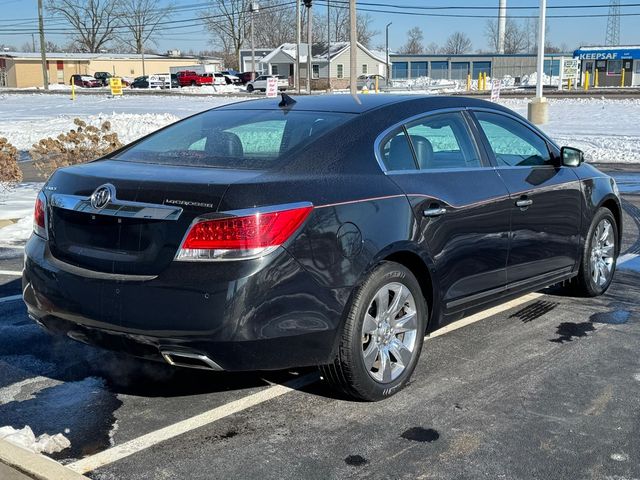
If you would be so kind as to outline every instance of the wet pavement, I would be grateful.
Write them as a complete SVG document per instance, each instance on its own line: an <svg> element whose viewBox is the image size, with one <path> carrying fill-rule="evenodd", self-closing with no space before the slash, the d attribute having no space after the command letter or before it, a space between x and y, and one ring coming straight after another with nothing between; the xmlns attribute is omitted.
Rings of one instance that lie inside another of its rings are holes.
<svg viewBox="0 0 640 480"><path fill-rule="evenodd" d="M427 340L410 386L389 400L374 404L348 401L319 381L205 424L86 473L95 480L251 478L396 478L453 479L485 477L495 479L640 479L640 256L640 174L627 169L614 172L623 195L625 228L622 251L624 256L609 293L596 299L571 298L549 288L541 296L445 335ZM28 318L21 301L0 302L0 425L30 426L36 434L62 432L69 438L72 447L52 456L65 465L180 422L271 389L313 371L230 374L174 369L161 364L144 362L46 334ZM21 250L0 249L0 270L20 270ZM20 294L20 281L16 276L0 275L0 298Z"/></svg>

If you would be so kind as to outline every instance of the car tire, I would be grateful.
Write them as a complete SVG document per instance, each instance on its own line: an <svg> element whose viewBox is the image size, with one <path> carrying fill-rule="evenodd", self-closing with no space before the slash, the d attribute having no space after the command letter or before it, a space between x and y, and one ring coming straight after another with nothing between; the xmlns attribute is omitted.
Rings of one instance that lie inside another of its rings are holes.
<svg viewBox="0 0 640 480"><path fill-rule="evenodd" d="M197 85L196 81L191 81L190 84L192 87Z"/></svg>
<svg viewBox="0 0 640 480"><path fill-rule="evenodd" d="M428 314L428 307L417 280L410 270L395 262L384 261L377 265L354 291L347 307L337 355L333 363L320 367L324 380L352 397L367 401L377 401L393 395L399 391L407 384L420 356ZM393 302L397 298L404 303Z"/></svg>
<svg viewBox="0 0 640 480"><path fill-rule="evenodd" d="M611 211L604 207L600 207L594 216L588 231L581 258L578 276L571 283L570 288L572 292L580 296L591 297L602 295L609 288L615 272L619 245L617 222Z"/></svg>
<svg viewBox="0 0 640 480"><path fill-rule="evenodd" d="M254 90L254 89L253 85L249 85L251 84L247 85L246 89L248 93L252 93Z"/></svg>

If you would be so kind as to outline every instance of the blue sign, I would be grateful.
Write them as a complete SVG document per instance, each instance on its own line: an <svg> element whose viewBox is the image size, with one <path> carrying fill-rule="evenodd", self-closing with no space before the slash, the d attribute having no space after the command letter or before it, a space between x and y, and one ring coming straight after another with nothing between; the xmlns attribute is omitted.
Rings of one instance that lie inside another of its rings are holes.
<svg viewBox="0 0 640 480"><path fill-rule="evenodd" d="M583 50L579 49L574 52L574 57L575 57L581 60L609 60L632 59L640 59L640 48L619 48L609 49L603 48L598 50L592 49L585 49Z"/></svg>

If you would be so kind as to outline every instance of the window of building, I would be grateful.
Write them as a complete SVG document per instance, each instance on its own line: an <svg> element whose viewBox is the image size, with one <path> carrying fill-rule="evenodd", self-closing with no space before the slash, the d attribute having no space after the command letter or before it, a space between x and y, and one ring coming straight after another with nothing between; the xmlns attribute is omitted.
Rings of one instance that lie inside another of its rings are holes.
<svg viewBox="0 0 640 480"><path fill-rule="evenodd" d="M278 69L278 65L273 65L271 66L272 74L274 75L278 75L279 73Z"/></svg>
<svg viewBox="0 0 640 480"><path fill-rule="evenodd" d="M366 64L362 64L362 74L367 74L368 72L368 65Z"/></svg>
<svg viewBox="0 0 640 480"><path fill-rule="evenodd" d="M411 78L425 77L428 76L428 71L427 62L411 62Z"/></svg>
<svg viewBox="0 0 640 480"><path fill-rule="evenodd" d="M337 64L337 78L343 78L344 76L344 68L343 64Z"/></svg>
<svg viewBox="0 0 640 480"><path fill-rule="evenodd" d="M404 79L408 78L408 62L393 62L391 67L392 69L392 78L397 79Z"/></svg>
<svg viewBox="0 0 640 480"><path fill-rule="evenodd" d="M319 65L317 64L313 64L312 67L312 78L317 79L318 79L320 75L319 72Z"/></svg>
<svg viewBox="0 0 640 480"><path fill-rule="evenodd" d="M546 141L521 123L511 118L498 114L483 112L476 112L475 114L493 152L497 162L498 166L538 166L552 163Z"/></svg>
<svg viewBox="0 0 640 480"><path fill-rule="evenodd" d="M607 65L607 75L620 75L622 70L622 60L608 60Z"/></svg>

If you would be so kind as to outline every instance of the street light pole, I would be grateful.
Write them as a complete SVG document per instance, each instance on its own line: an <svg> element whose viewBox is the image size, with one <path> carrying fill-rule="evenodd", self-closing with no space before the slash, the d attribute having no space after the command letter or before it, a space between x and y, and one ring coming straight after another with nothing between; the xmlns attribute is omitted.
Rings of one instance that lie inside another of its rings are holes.
<svg viewBox="0 0 640 480"><path fill-rule="evenodd" d="M548 116L548 105L543 95L544 60L546 16L546 0L540 0L538 30L537 71L536 96L528 105L528 117L530 121L536 124L543 124L547 122Z"/></svg>
<svg viewBox="0 0 640 480"><path fill-rule="evenodd" d="M301 15L300 0L296 0L296 56L295 81L298 95L301 93L300 61L301 47L300 49L301 41Z"/></svg>
<svg viewBox="0 0 640 480"><path fill-rule="evenodd" d="M255 47L254 24L254 13L258 10L258 6L257 2L253 1L250 4L250 32L251 50L252 62L251 77L251 81L255 80L256 67L255 62Z"/></svg>
<svg viewBox="0 0 640 480"><path fill-rule="evenodd" d="M328 81L328 91L330 92L332 88L331 81L331 43L330 8L330 0L327 0L327 59L328 65L327 63Z"/></svg>
<svg viewBox="0 0 640 480"><path fill-rule="evenodd" d="M311 62L312 44L312 0L305 0L305 5L307 8L307 41L308 45L307 54L307 63L306 88L307 94L311 94L311 84L312 66Z"/></svg>
<svg viewBox="0 0 640 480"><path fill-rule="evenodd" d="M349 0L350 28L350 93L355 96L357 93L357 54L358 50L357 37L357 31L356 0Z"/></svg>
<svg viewBox="0 0 640 480"><path fill-rule="evenodd" d="M390 22L386 25L385 29L386 33L386 63L385 61L386 69L386 84L388 87L389 83L390 74L389 61L389 28L392 24L392 22Z"/></svg>
<svg viewBox="0 0 640 480"><path fill-rule="evenodd" d="M38 0L39 31L40 40L41 60L42 64L43 80L43 85L45 90L49 90L49 80L47 64L46 55L46 48L44 30L43 13L43 9L42 0Z"/></svg>

